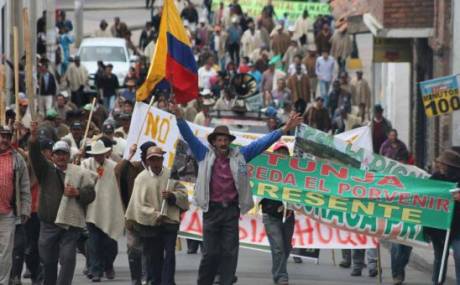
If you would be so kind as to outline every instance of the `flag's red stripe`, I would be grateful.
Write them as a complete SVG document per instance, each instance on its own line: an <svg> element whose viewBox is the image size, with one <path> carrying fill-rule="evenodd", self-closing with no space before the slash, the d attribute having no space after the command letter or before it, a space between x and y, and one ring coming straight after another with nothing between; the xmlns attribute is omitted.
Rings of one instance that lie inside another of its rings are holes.
<svg viewBox="0 0 460 285"><path fill-rule="evenodd" d="M197 74L190 71L186 68L177 62L169 54L167 55L166 70L166 78L170 83L173 87L174 94L176 99L177 103L186 103L198 97L198 78Z"/></svg>

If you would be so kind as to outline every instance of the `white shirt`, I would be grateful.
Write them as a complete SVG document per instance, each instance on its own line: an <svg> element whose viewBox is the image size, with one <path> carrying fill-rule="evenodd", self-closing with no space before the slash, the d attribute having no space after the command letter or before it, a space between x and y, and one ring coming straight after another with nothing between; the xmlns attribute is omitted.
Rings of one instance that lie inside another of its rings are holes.
<svg viewBox="0 0 460 285"><path fill-rule="evenodd" d="M322 56L317 58L316 65L315 70L316 68L316 73L319 80L328 81L332 81L333 73L334 69L335 61L333 57L329 56L327 60Z"/></svg>
<svg viewBox="0 0 460 285"><path fill-rule="evenodd" d="M210 89L211 86L210 79L218 74L214 71L211 67L208 71L205 66L203 66L198 69L198 84L200 88L206 89Z"/></svg>

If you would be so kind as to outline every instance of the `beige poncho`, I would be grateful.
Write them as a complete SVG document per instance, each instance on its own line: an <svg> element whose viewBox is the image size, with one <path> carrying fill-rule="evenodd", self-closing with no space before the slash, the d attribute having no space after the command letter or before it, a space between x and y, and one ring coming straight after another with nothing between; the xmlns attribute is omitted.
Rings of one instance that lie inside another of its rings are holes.
<svg viewBox="0 0 460 285"><path fill-rule="evenodd" d="M106 159L102 168L103 169L98 171L99 165L93 157L82 161L82 167L91 171L98 173L99 177L95 187L96 199L87 207L86 222L94 224L98 228L105 233L112 239L116 240L123 234L124 228L124 212L117 182L114 171L116 164L114 161Z"/></svg>

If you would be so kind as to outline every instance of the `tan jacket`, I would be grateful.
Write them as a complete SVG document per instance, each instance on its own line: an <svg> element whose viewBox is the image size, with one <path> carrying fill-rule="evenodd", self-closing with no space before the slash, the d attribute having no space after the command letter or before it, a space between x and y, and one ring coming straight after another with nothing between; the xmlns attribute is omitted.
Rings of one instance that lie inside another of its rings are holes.
<svg viewBox="0 0 460 285"><path fill-rule="evenodd" d="M171 180L168 182L170 175L170 170L164 168L160 175L153 174L147 169L140 173L135 180L132 195L126 211L125 217L128 222L132 221L145 226L156 226L160 224L159 219L161 215L161 209L163 200L161 197L161 192L167 189L173 193L175 197L175 204L173 205L166 203L166 217L163 221L170 224L180 224L180 212L183 210L188 210L189 206L188 196L183 185L176 181Z"/></svg>
<svg viewBox="0 0 460 285"><path fill-rule="evenodd" d="M88 72L86 68L82 65L81 64L78 68L74 63L72 63L67 70L67 71L64 76L64 81L66 81L69 85L70 90L72 91L76 91L81 87L79 86L84 86L87 84L88 78Z"/></svg>

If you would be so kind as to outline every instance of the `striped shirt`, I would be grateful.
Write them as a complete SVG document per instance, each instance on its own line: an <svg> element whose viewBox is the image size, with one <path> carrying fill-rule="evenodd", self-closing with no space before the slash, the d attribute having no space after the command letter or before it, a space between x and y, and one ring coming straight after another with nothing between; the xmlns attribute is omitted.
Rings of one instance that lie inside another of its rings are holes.
<svg viewBox="0 0 460 285"><path fill-rule="evenodd" d="M9 214L12 210L12 200L14 192L14 186L13 177L14 179L13 170L13 158L11 150L8 150L0 154L0 173L3 175L0 175L0 214Z"/></svg>

